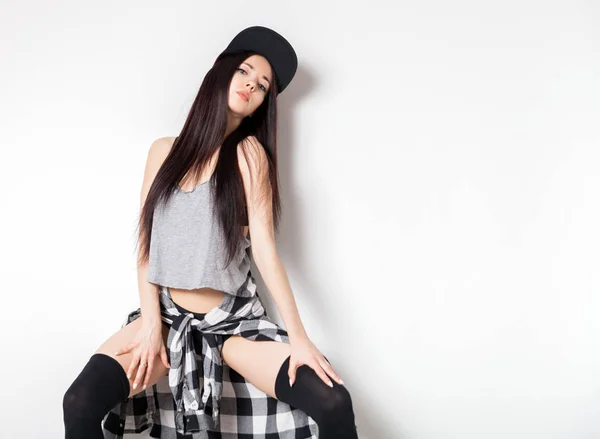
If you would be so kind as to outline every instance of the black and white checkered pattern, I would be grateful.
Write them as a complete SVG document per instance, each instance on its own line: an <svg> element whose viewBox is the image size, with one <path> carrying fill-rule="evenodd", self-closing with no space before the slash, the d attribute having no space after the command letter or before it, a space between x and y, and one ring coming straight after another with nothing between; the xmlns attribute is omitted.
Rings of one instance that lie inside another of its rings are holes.
<svg viewBox="0 0 600 439"><path fill-rule="evenodd" d="M221 304L207 313L203 320L196 319L192 313L183 314L179 312L165 287L159 287L162 320L170 326L167 345L171 367L167 375L156 384L118 404L107 414L102 423L105 439L121 439L124 434L139 433L150 428L149 435L154 438L171 439L237 439L264 438L293 439L316 438L318 429L315 421L304 412L274 398L259 390L226 364L222 362L221 351L225 335L239 335L251 340L289 342L288 333L269 318L256 292L256 286L252 281L248 282L253 292L252 297L243 297L226 294ZM122 327L140 317L140 308L129 314ZM195 330L201 333L202 347L194 346Z"/></svg>

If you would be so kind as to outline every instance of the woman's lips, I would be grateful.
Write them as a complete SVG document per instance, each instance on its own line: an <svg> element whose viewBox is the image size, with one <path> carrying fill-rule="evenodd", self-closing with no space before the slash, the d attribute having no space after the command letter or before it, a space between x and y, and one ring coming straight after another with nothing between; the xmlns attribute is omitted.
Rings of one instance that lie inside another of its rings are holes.
<svg viewBox="0 0 600 439"><path fill-rule="evenodd" d="M237 93L241 98L247 102L250 100L242 93L238 92Z"/></svg>

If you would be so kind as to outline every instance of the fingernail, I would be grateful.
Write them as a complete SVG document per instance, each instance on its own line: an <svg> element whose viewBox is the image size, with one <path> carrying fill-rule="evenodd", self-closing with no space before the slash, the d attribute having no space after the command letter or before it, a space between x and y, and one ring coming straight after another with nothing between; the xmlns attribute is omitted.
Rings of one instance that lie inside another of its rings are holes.
<svg viewBox="0 0 600 439"><path fill-rule="evenodd" d="M134 383L133 385L133 389L136 389L137 385L137 383Z"/></svg>
<svg viewBox="0 0 600 439"><path fill-rule="evenodd" d="M146 389L147 385L146 387L146 384L144 384L143 389Z"/></svg>
<svg viewBox="0 0 600 439"><path fill-rule="evenodd" d="M289 384L291 388L292 386L292 381L293 380L289 379Z"/></svg>
<svg viewBox="0 0 600 439"><path fill-rule="evenodd" d="M333 388L333 383L330 381L328 384L329 386Z"/></svg>
<svg viewBox="0 0 600 439"><path fill-rule="evenodd" d="M131 379L131 374L130 372L127 376L128 379Z"/></svg>
<svg viewBox="0 0 600 439"><path fill-rule="evenodd" d="M345 384L343 380L341 378L340 381L341 384Z"/></svg>

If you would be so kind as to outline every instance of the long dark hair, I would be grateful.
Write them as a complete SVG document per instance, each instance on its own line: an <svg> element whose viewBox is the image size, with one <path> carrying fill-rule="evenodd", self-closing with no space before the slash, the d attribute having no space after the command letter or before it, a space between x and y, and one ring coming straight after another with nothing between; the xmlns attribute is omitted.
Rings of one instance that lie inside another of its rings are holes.
<svg viewBox="0 0 600 439"><path fill-rule="evenodd" d="M252 116L244 118L238 127L224 139L227 126L229 88L233 75L240 64L255 52L244 52L225 56L216 62L205 76L182 129L154 179L140 213L137 228L138 266L148 261L154 210L159 202L167 202L177 188L181 179L190 171L190 175L199 175L219 148L217 163L209 183L215 202L215 210L226 238L227 260L226 266L230 264L243 240L242 227L248 224L247 209L242 177L239 169L237 152L240 141L243 155L248 158L248 136L253 135L264 147L268 161L268 173L272 194L273 228L278 231L280 216L280 199L278 185L276 132L277 112L276 99L278 91L276 81L272 81L262 104L254 112Z"/></svg>

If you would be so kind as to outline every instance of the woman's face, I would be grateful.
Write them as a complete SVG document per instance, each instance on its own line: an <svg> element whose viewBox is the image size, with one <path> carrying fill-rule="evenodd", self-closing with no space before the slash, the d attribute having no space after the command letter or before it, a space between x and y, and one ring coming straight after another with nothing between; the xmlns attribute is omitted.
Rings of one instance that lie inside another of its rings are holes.
<svg viewBox="0 0 600 439"><path fill-rule="evenodd" d="M242 119L247 116L251 115L263 102L273 80L271 73L271 67L267 59L260 55L252 55L240 64L234 74L229 89L229 111L234 114L236 118Z"/></svg>

